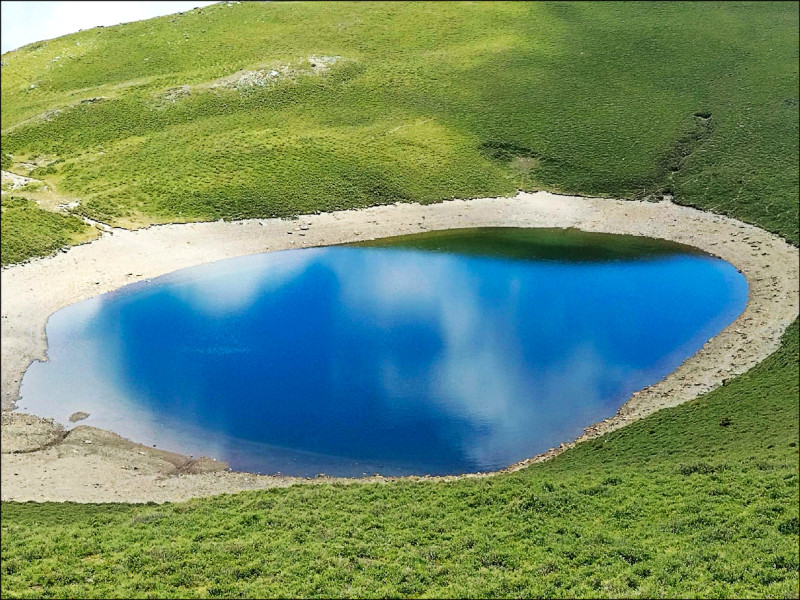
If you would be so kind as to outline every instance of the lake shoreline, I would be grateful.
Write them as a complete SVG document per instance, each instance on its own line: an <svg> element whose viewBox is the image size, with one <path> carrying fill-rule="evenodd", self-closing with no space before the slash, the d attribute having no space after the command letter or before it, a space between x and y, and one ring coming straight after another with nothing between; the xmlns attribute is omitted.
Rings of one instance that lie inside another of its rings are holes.
<svg viewBox="0 0 800 600"><path fill-rule="evenodd" d="M538 191L514 197L448 201L431 205L401 204L305 216L296 220L276 219L161 225L134 231L114 229L97 240L52 256L2 270L2 500L102 502L160 502L307 482L368 482L397 480L449 480L510 472L547 459L582 441L593 438L666 407L675 406L722 385L726 380L746 371L778 349L782 334L798 313L798 249L762 229L732 219L663 201L658 203L563 196ZM136 444L111 433L83 424L66 433L56 423L14 410L22 375L32 361L46 359L45 325L50 315L60 308L132 283L191 266L261 252L335 244L444 229L469 227L573 227L584 231L648 236L690 245L730 262L746 276L751 291L744 313L669 376L630 397L614 417L588 427L580 438L491 474L427 477L346 479L319 477L313 479L231 472L214 459L196 459Z"/></svg>

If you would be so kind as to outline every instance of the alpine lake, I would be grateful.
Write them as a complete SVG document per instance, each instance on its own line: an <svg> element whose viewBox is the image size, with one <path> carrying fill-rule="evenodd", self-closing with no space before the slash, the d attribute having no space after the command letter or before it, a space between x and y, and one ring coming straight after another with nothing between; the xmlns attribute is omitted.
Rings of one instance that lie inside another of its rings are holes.
<svg viewBox="0 0 800 600"><path fill-rule="evenodd" d="M687 246L654 239L556 229L480 228L431 232L347 245L279 251L219 261L139 282L61 309L47 323L48 361L32 363L22 380L19 409L72 426L69 416L82 410L90 416L80 423L111 430L132 440L167 450L225 461L235 470L300 476L443 475L497 470L579 437L585 427L614 415L631 394L664 378L742 313L748 298L747 281L731 264Z"/></svg>

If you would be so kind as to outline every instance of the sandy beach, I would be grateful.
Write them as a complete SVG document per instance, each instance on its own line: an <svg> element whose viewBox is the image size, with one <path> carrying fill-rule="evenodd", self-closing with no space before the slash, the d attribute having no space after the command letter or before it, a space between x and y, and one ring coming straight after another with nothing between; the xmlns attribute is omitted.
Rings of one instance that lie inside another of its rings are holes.
<svg viewBox="0 0 800 600"><path fill-rule="evenodd" d="M60 308L140 280L155 277L183 268L242 255L293 248L328 245L425 231L471 227L572 227L586 231L648 236L689 244L730 262L745 275L750 287L746 311L665 379L634 394L612 418L588 427L582 437L501 471L515 470L550 457L583 440L596 437L666 407L678 405L707 392L757 364L777 349L784 330L798 315L800 276L798 249L762 229L731 219L666 202L655 203L563 196L538 191L505 198L454 200L432 205L400 204L349 211L302 216L295 220L273 219L164 225L137 230L111 229L94 241L45 258L6 268L1 273L2 393L2 500L101 502L165 502L250 489L331 481L327 478L302 479L230 472L224 464L207 458L196 459L140 445L111 433L79 423L67 433L58 423L15 411L22 375L33 360L46 360L45 326L49 316ZM373 477L352 482L388 481L392 478Z"/></svg>

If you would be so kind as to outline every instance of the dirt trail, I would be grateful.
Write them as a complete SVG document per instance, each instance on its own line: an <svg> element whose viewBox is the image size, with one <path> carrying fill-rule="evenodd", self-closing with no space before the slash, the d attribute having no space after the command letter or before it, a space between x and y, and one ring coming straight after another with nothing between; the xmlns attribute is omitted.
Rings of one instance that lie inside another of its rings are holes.
<svg viewBox="0 0 800 600"><path fill-rule="evenodd" d="M431 230L483 226L532 227L573 227L587 231L649 236L690 244L733 263L747 278L751 292L745 312L672 374L632 396L615 417L587 428L581 440L598 436L668 406L674 406L706 392L754 366L778 348L783 331L798 316L798 249L762 229L727 218L666 202L654 203L563 196L540 192L508 198L457 200L432 205L402 204L304 216L299 221L274 219L155 226L137 231L115 230L95 242L71 248L68 252L5 269L0 276L2 299L2 499L25 500L162 502L243 490L322 481L227 472L222 464L209 459L195 460L135 444L108 432L81 424L66 434L58 424L12 411L18 395L20 378L32 360L46 358L45 324L49 315L62 307L142 279L151 278L182 268L236 256L290 248L325 245ZM575 444L566 441L560 447L507 468L511 471L548 458ZM357 481L386 481L383 477Z"/></svg>
<svg viewBox="0 0 800 600"><path fill-rule="evenodd" d="M32 183L43 183L39 180L29 177L18 175L9 171L3 170L0 174L0 181L2 181L2 185L7 186L10 192L11 191L22 188Z"/></svg>

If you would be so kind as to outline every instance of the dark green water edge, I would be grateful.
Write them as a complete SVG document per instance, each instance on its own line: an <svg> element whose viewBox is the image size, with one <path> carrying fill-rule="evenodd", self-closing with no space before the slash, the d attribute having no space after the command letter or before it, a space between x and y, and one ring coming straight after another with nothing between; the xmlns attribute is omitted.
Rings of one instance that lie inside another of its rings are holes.
<svg viewBox="0 0 800 600"><path fill-rule="evenodd" d="M576 262L602 262L651 258L680 254L707 255L701 249L670 241L639 236L586 232L571 228L476 227L435 231L395 236L348 244L361 247L389 247L512 259L541 260Z"/></svg>

